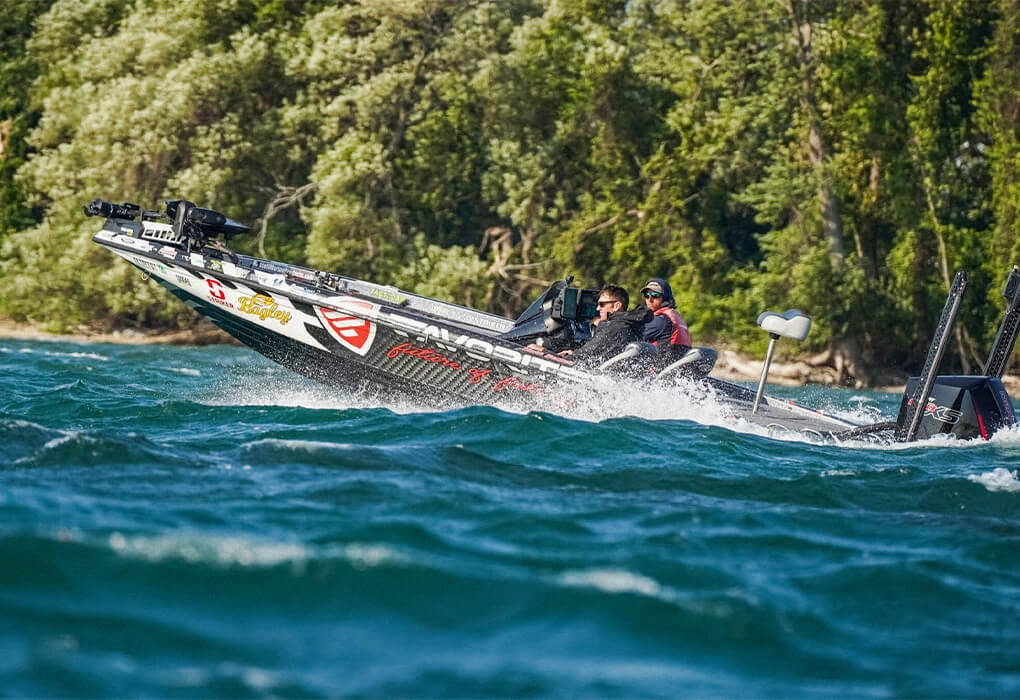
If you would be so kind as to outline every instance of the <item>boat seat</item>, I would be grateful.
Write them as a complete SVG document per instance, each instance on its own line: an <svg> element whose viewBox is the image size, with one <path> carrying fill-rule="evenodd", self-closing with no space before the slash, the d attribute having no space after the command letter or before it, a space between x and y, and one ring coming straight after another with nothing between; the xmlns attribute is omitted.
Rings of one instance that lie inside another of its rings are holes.
<svg viewBox="0 0 1020 700"><path fill-rule="evenodd" d="M673 375L689 377L700 377L708 375L714 367L717 360L718 354L716 350L706 347L693 347L677 360L668 365L658 372L656 376L660 380Z"/></svg>
<svg viewBox="0 0 1020 700"><path fill-rule="evenodd" d="M767 311L760 314L756 323L764 330L773 335L803 341L807 336L811 326L811 319L800 311L796 309L789 309L781 314L774 312Z"/></svg>
<svg viewBox="0 0 1020 700"><path fill-rule="evenodd" d="M614 368L618 371L625 368L628 373L647 373L648 369L654 364L654 360L657 354L657 348L653 344L645 342L633 342L626 345L623 351L600 364L597 369L602 371Z"/></svg>

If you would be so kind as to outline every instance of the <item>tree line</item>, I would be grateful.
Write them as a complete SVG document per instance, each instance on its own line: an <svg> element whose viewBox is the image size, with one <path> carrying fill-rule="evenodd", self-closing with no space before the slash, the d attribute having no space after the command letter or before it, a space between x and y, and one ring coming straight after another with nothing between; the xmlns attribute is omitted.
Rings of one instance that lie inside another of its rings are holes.
<svg viewBox="0 0 1020 700"><path fill-rule="evenodd" d="M95 196L154 207L164 199L186 198L253 225L254 235L238 249L394 285L513 316L548 282L571 273L588 286L614 281L636 291L649 276L669 277L695 338L760 352L766 339L753 322L762 309L801 308L816 322L803 352L813 352L866 383L874 367L917 368L956 268L967 268L971 280L954 340L956 369L980 369L1002 310L1001 287L1010 265L1020 262L1016 225L1020 212L1020 0L195 0L13 0L0 11L0 314L58 329L82 323L174 327L194 322L192 312L89 241L95 222L83 219L80 206Z"/></svg>

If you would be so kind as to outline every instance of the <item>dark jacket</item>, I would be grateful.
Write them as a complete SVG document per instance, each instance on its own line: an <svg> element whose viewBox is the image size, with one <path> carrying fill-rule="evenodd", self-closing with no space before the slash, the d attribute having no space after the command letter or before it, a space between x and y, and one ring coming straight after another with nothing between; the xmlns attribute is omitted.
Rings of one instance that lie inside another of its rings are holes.
<svg viewBox="0 0 1020 700"><path fill-rule="evenodd" d="M660 345L669 345L674 332L674 324L666 315L662 314L656 316L644 327L643 340ZM655 278L649 282L656 282L661 286L663 293L663 307L675 308L675 299L670 285L665 279Z"/></svg>
<svg viewBox="0 0 1020 700"><path fill-rule="evenodd" d="M606 321L599 324L595 329L592 339L574 352L573 359L582 365L590 367L595 366L620 353L630 343L642 340L642 334L645 324L654 317L651 311L643 306L630 311L622 311L609 315Z"/></svg>

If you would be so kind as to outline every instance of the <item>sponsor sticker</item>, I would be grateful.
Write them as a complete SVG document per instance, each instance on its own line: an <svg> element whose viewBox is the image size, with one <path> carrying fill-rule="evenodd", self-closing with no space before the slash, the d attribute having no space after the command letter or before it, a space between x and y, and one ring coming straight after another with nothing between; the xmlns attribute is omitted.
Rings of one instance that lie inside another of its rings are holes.
<svg viewBox="0 0 1020 700"><path fill-rule="evenodd" d="M215 303L230 309L234 309L234 305L226 300L226 295L222 284L217 280L213 278L207 278L206 281L209 288L208 298Z"/></svg>
<svg viewBox="0 0 1020 700"><path fill-rule="evenodd" d="M925 407L925 413L944 423L952 425L957 423L962 416L962 412L950 408L945 406L940 406L929 400Z"/></svg>
<svg viewBox="0 0 1020 700"><path fill-rule="evenodd" d="M367 319L375 317L379 307L376 303L346 297L336 303L344 310L336 310L318 306L314 307L316 313L326 330L344 347L361 356L366 355L372 346L376 333L376 325Z"/></svg>
<svg viewBox="0 0 1020 700"><path fill-rule="evenodd" d="M239 310L244 313L256 316L263 322L269 319L277 321L282 325L286 325L292 317L291 313L280 308L279 304L271 296L264 294L256 294L249 297L238 297Z"/></svg>

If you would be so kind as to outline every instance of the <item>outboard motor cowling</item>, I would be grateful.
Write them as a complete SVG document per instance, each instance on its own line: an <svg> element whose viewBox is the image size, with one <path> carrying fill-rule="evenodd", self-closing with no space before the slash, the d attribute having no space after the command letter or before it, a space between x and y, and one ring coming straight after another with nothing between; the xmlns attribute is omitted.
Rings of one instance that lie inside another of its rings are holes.
<svg viewBox="0 0 1020 700"><path fill-rule="evenodd" d="M949 434L961 439L983 438L988 440L998 429L1013 425L1016 421L1013 405L999 377L975 376L937 376L924 406L919 409L923 411L917 430L916 439L924 439L937 434ZM906 421L913 415L913 396L918 386L920 377L913 377L908 380L897 420L897 426L902 430Z"/></svg>

